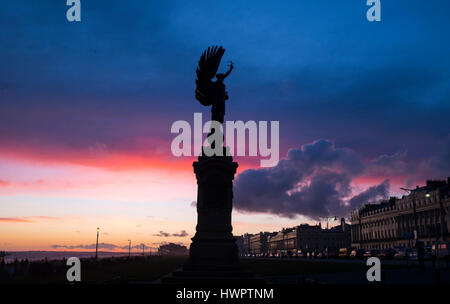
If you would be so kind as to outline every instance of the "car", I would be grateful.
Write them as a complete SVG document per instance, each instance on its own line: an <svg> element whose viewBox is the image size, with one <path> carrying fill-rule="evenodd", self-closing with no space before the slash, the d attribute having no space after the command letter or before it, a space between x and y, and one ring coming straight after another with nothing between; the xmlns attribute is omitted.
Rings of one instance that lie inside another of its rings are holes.
<svg viewBox="0 0 450 304"><path fill-rule="evenodd" d="M432 254L433 255L435 255L440 258L447 258L449 257L450 243L448 242L438 242L437 246L435 245L437 244L433 244L431 248ZM437 248L437 251L436 249Z"/></svg>
<svg viewBox="0 0 450 304"><path fill-rule="evenodd" d="M405 259L406 255L406 250L404 250L400 249L399 251L398 249L394 256L394 259L398 260L403 259Z"/></svg>
<svg viewBox="0 0 450 304"><path fill-rule="evenodd" d="M363 258L363 256L365 252L365 250L363 249L355 249L351 251L350 256L352 258L358 259L359 258Z"/></svg>
<svg viewBox="0 0 450 304"><path fill-rule="evenodd" d="M297 257L300 258L306 258L307 256L306 252L302 250L298 250L297 253Z"/></svg>
<svg viewBox="0 0 450 304"><path fill-rule="evenodd" d="M432 247L430 246L425 246L424 249L424 254L423 259L426 260L431 260L432 252Z"/></svg>
<svg viewBox="0 0 450 304"><path fill-rule="evenodd" d="M383 250L382 250L379 255L380 258L387 259L393 259L396 253L396 251L392 248L388 248Z"/></svg>
<svg viewBox="0 0 450 304"><path fill-rule="evenodd" d="M339 251L338 257L341 258L345 259L349 257L350 251L349 253L349 249L345 248L340 248Z"/></svg>
<svg viewBox="0 0 450 304"><path fill-rule="evenodd" d="M400 260L404 260L409 259L410 256L412 252L412 249L408 248L402 248L396 251L398 252L394 255L394 259Z"/></svg>
<svg viewBox="0 0 450 304"><path fill-rule="evenodd" d="M408 255L408 259L413 261L417 261L418 260L418 256L417 249L411 249L411 250Z"/></svg>
<svg viewBox="0 0 450 304"><path fill-rule="evenodd" d="M310 255L311 258L318 258L318 256L320 252L319 250L315 250L311 252Z"/></svg>
<svg viewBox="0 0 450 304"><path fill-rule="evenodd" d="M339 251L338 251L334 249L330 249L328 252L328 257L331 258L338 258L339 256Z"/></svg>
<svg viewBox="0 0 450 304"><path fill-rule="evenodd" d="M377 257L380 252L381 251L374 249L370 249L372 250L367 250L363 255L363 257Z"/></svg>

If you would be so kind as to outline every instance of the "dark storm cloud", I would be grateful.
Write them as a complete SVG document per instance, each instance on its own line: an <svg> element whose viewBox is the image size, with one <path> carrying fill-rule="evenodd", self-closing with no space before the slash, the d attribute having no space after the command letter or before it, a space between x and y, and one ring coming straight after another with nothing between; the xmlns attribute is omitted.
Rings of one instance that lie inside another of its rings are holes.
<svg viewBox="0 0 450 304"><path fill-rule="evenodd" d="M135 245L130 248L135 249L137 249L142 250L143 248L146 249L153 249L156 247L147 246L146 244L142 243ZM128 246L122 246L121 250L122 249L128 249Z"/></svg>
<svg viewBox="0 0 450 304"><path fill-rule="evenodd" d="M378 185L370 187L366 190L351 198L348 202L347 206L349 210L354 210L358 208L362 205L372 201L377 200L385 199L389 197L389 189L390 187L389 180L385 180L384 182Z"/></svg>
<svg viewBox="0 0 450 304"><path fill-rule="evenodd" d="M237 176L234 189L236 209L246 212L257 212L273 214L291 218L301 215L314 219L327 215L347 216L349 211L357 209L363 204L388 198L390 194L390 184L389 177L400 177L404 179L404 186L409 187L415 182L427 179L442 179L450 175L450 135L446 141L441 142L438 150L419 162L408 161L406 151L395 153L391 155L384 154L365 162L353 149L343 148L336 148L332 141L321 139L309 144L304 145L299 149L290 149L285 159L281 159L277 167L245 170ZM373 178L386 177L382 183L370 187L359 193L353 193L352 186L357 177Z"/></svg>
<svg viewBox="0 0 450 304"><path fill-rule="evenodd" d="M172 234L167 232L161 231L157 234L152 235L154 236L163 237L185 237L189 235L185 230L182 230L178 233L172 233Z"/></svg>
<svg viewBox="0 0 450 304"><path fill-rule="evenodd" d="M175 237L185 237L190 235L185 231L187 230L183 230L178 233L173 233L172 236Z"/></svg>
<svg viewBox="0 0 450 304"><path fill-rule="evenodd" d="M329 215L346 216L350 210L358 207L363 203L388 197L389 181L368 189L349 200L348 198L352 195L351 183L353 178L363 175L368 167L357 153L347 148L336 148L332 142L324 139L303 146L299 149L291 149L286 158L281 160L277 166L270 168L245 170L237 176L234 189L235 197L234 206L239 210L251 212L259 212L275 214L285 217L294 217L298 215L303 215L314 219Z"/></svg>
<svg viewBox="0 0 450 304"><path fill-rule="evenodd" d="M350 183L352 178L363 173L365 166L359 155L347 148L336 148L331 141L321 139L310 144L304 145L299 149L290 149L286 158L281 160L277 166L264 169L251 169L244 171L237 176L235 184L235 205L238 210L272 213L287 217L294 217L301 214L314 218L332 213L342 215L345 208L343 199L351 193Z"/></svg>
<svg viewBox="0 0 450 304"><path fill-rule="evenodd" d="M96 244L95 243L93 244L89 244L69 245L50 245L50 247L56 249L60 248L73 249L94 249L96 248ZM99 243L98 246L99 249L105 249L109 250L122 249L122 246L114 245L116 244L106 243Z"/></svg>
<svg viewBox="0 0 450 304"><path fill-rule="evenodd" d="M153 234L153 236L164 237L169 237L170 235L170 233L162 231L158 231L160 232L156 234Z"/></svg>
<svg viewBox="0 0 450 304"><path fill-rule="evenodd" d="M187 245L181 242L168 242L162 241L164 242L153 242L152 245L159 246L171 244L181 245L182 246Z"/></svg>

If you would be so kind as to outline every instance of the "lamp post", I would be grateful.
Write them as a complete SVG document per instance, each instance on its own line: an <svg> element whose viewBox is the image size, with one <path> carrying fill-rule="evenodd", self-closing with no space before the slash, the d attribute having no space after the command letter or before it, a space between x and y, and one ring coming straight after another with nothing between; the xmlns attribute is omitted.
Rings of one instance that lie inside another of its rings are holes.
<svg viewBox="0 0 450 304"><path fill-rule="evenodd" d="M440 238L439 236L439 232L436 228L436 235L437 233L436 242L436 247L435 251L436 257L436 269L438 278L439 280L440 273L438 268L439 258L440 247L441 247L439 239L441 238L443 243L444 242L446 241L446 233L445 226L446 228L445 217L445 212L446 212L443 206L443 200L441 192L441 190L440 189L438 195L439 205L439 212L440 220L439 218L440 226ZM431 197L431 194L427 192L426 196L427 198Z"/></svg>
<svg viewBox="0 0 450 304"><path fill-rule="evenodd" d="M128 257L130 257L131 253L131 240L128 240L129 244L129 253Z"/></svg>
<svg viewBox="0 0 450 304"><path fill-rule="evenodd" d="M325 219L327 223L327 228L326 228L328 231L329 227L329 221L330 219L334 219L334 221L337 221L337 216L327 216L325 217L318 217L321 219Z"/></svg>
<svg viewBox="0 0 450 304"><path fill-rule="evenodd" d="M327 225L327 234L329 231L329 221L330 219L334 219L334 221L337 221L337 216L327 216L325 217L318 217L321 219L326 219ZM327 254L327 260L329 257L329 243L330 243L329 239L329 235L327 235L327 246L326 250Z"/></svg>
<svg viewBox="0 0 450 304"><path fill-rule="evenodd" d="M443 206L443 200L440 192L439 194L439 200L440 218L440 229L442 241L445 242L446 240L446 225L445 220L446 212ZM428 192L427 194L428 196L426 197L430 197L431 196Z"/></svg>
<svg viewBox="0 0 450 304"><path fill-rule="evenodd" d="M419 236L418 224L417 219L417 211L416 207L417 205L416 198L413 198L413 215L415 230L415 236L414 234L416 246L417 247ZM424 196L428 197L427 194Z"/></svg>
<svg viewBox="0 0 450 304"><path fill-rule="evenodd" d="M99 231L99 227L97 227L97 231L96 242L96 251L95 258L97 261L98 257L98 245Z"/></svg>

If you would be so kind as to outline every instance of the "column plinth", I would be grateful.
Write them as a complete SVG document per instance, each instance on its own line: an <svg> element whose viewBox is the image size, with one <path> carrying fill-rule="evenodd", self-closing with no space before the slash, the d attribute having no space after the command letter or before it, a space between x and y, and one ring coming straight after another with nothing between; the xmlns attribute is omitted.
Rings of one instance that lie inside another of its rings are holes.
<svg viewBox="0 0 450 304"><path fill-rule="evenodd" d="M233 182L238 164L234 162L231 156L207 156L203 154L193 164L198 186L197 197L197 219L196 232L190 245L189 258L182 270L176 271L167 277L160 279L165 283L200 283L205 284L232 283L260 284L265 281L253 277L252 273L245 271L239 261L238 247L232 233L232 220Z"/></svg>

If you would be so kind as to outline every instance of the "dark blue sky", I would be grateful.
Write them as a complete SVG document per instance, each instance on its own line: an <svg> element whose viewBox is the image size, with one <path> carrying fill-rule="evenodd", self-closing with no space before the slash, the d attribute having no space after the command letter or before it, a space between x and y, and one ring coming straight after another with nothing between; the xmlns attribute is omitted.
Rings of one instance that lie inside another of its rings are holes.
<svg viewBox="0 0 450 304"><path fill-rule="evenodd" d="M295 1L82 1L82 23L67 23L65 1L2 1L0 13L0 142L4 151L17 148L55 151L59 148L81 150L99 141L112 149L133 153L142 147L138 139L144 137L166 141L168 151L171 138L169 131L171 123L178 119L192 120L193 111L209 112L198 104L193 95L196 63L202 51L209 45L220 44L227 49L224 60L234 60L236 68L227 82L230 98L226 119L280 120L282 155L290 148L296 148L320 138L329 139L337 145L355 150L365 159L372 159L384 154L402 153L410 166L436 157L441 162L449 153L450 82L449 1L382 1L382 23L366 21L366 0L336 1L323 0ZM450 168L438 166L437 170L427 167L427 174L443 176Z"/></svg>

